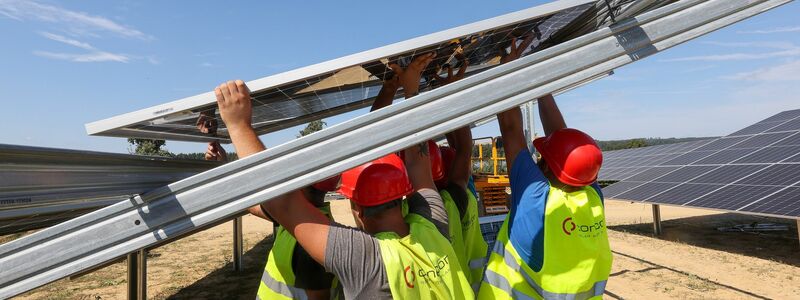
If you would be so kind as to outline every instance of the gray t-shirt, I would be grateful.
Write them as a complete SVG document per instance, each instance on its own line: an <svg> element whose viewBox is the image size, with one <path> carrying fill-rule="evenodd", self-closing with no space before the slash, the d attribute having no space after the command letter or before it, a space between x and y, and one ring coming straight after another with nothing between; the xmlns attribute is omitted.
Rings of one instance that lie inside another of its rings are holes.
<svg viewBox="0 0 800 300"><path fill-rule="evenodd" d="M388 276L381 258L380 247L376 238L361 230L336 223L332 223L329 233L324 267L339 278L340 284L343 288L346 299L392 299L391 291L388 282ZM437 191L429 189L422 189L406 198L410 213L415 213L425 218L433 223L444 237L449 235L447 215L441 197Z"/></svg>

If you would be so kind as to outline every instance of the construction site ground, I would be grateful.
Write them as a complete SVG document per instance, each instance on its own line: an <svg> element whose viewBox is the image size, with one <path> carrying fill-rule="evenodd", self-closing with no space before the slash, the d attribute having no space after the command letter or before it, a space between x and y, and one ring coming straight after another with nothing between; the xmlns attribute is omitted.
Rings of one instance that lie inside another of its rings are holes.
<svg viewBox="0 0 800 300"><path fill-rule="evenodd" d="M652 213L650 205L607 200L607 222L614 261L605 299L800 299L800 249L795 221L678 207L662 207L663 235L658 238L652 236ZM247 216L243 219L245 252L243 273L232 270L231 223L226 223L151 251L148 256L148 299L254 299L271 242L272 224L251 216ZM126 299L126 263L120 262L77 278L60 280L22 295L19 299ZM721 232L715 228L753 222L771 222L789 225L788 231L763 233ZM341 223L354 224L347 201L333 201L334 218ZM21 235L0 237L1 243Z"/></svg>

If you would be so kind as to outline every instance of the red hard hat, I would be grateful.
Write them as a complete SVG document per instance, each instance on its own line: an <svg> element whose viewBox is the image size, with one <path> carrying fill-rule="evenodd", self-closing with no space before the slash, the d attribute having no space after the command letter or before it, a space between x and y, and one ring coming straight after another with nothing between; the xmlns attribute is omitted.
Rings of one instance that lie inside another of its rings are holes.
<svg viewBox="0 0 800 300"><path fill-rule="evenodd" d="M341 176L341 182L340 193L358 205L368 207L380 205L407 195L414 191L413 189L403 162L396 154L391 154L367 163L344 172Z"/></svg>
<svg viewBox="0 0 800 300"><path fill-rule="evenodd" d="M439 148L441 153L443 170L444 170L443 175L441 179L435 179L437 188L442 189L447 187L449 174L447 174L451 167L452 167L453 161L455 157L455 150L448 146L444 146Z"/></svg>
<svg viewBox="0 0 800 300"><path fill-rule="evenodd" d="M556 131L550 135L542 138L538 138L533 142L534 146L558 179L564 183L573 186L584 186L589 185L596 181L598 173L602 164L602 151L591 137L585 133L575 129L565 128Z"/></svg>
<svg viewBox="0 0 800 300"><path fill-rule="evenodd" d="M332 191L336 191L338 189L341 179L341 175L336 175L336 176L320 181L316 183L312 184L312 187L320 191L328 192Z"/></svg>
<svg viewBox="0 0 800 300"><path fill-rule="evenodd" d="M445 169L443 165L442 157L439 146L434 142L432 140L428 140L428 150L430 159L432 176L435 181L441 180L445 178ZM405 161L405 151L400 151L399 155L402 160Z"/></svg>

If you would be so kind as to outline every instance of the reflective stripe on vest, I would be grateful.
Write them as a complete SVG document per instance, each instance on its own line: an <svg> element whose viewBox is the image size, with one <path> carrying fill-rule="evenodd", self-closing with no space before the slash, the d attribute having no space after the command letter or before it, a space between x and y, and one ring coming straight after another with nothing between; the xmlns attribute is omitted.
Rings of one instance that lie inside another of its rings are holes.
<svg viewBox="0 0 800 300"><path fill-rule="evenodd" d="M514 299L559 299L576 300L602 297L610 271L612 259L605 226L602 202L598 194L591 186L570 193L551 187L545 207L544 234L544 254L542 268L537 271L530 268L520 257L509 238L509 215L497 235L497 241L491 253L479 292L479 298Z"/></svg>
<svg viewBox="0 0 800 300"><path fill-rule="evenodd" d="M508 267L522 275L526 282L544 299L554 299L573 300L588 299L594 297L603 295L607 281L605 280L594 283L593 287L589 290L578 293L554 293L546 291L525 272L515 258L507 252L502 244L497 243L493 250L494 253L503 257L503 261ZM493 271L487 270L484 275L484 281L496 287L508 292L516 299L523 299L516 297L523 293L519 291L512 289L507 280Z"/></svg>
<svg viewBox="0 0 800 300"><path fill-rule="evenodd" d="M295 247L300 247L294 237L282 227L278 226L274 234L274 239L273 246L269 253L257 294L258 299L307 299L308 297L304 289L294 287L295 277L292 262ZM331 217L329 204L327 203L323 206L317 208L330 219Z"/></svg>
<svg viewBox="0 0 800 300"><path fill-rule="evenodd" d="M279 294L291 299L299 299L304 300L308 299L307 295L304 289L292 287L275 279L270 276L269 272L264 272L261 279L261 283L267 288L278 294ZM258 296L257 299L261 299Z"/></svg>
<svg viewBox="0 0 800 300"><path fill-rule="evenodd" d="M485 240L480 229L480 223L478 217L478 205L477 200L471 192L467 190L467 202L466 213L461 219L462 235L465 248L465 256L468 260L469 274L468 278L473 286L479 286L487 260L487 256L488 245Z"/></svg>

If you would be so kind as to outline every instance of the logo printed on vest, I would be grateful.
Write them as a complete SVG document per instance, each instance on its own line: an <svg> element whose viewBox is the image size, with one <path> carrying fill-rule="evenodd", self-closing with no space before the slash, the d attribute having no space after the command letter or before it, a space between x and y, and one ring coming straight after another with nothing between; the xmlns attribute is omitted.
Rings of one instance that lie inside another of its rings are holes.
<svg viewBox="0 0 800 300"><path fill-rule="evenodd" d="M441 276L442 270L447 270L445 269L449 267L449 261L448 256L443 256L445 257L440 258L436 263L433 270L427 270L420 269L418 273L419 276L425 278L425 277L434 278Z"/></svg>
<svg viewBox="0 0 800 300"><path fill-rule="evenodd" d="M404 269L404 279L406 284L408 288L414 288L414 284L413 283L416 277L413 270L411 270L411 266L406 266ZM408 274L411 274L411 279L409 280Z"/></svg>
<svg viewBox="0 0 800 300"><path fill-rule="evenodd" d="M567 217L562 223L562 229L566 235L570 235L572 234L570 233L576 229L576 224L573 222L571 217ZM571 224L571 228L569 229L567 229L567 224Z"/></svg>
<svg viewBox="0 0 800 300"><path fill-rule="evenodd" d="M588 225L582 224L577 224L574 222L572 217L567 217L562 223L562 230L566 235L570 235L577 230L579 234L576 236L585 238L590 237L596 237L605 227L604 220L600 220Z"/></svg>

